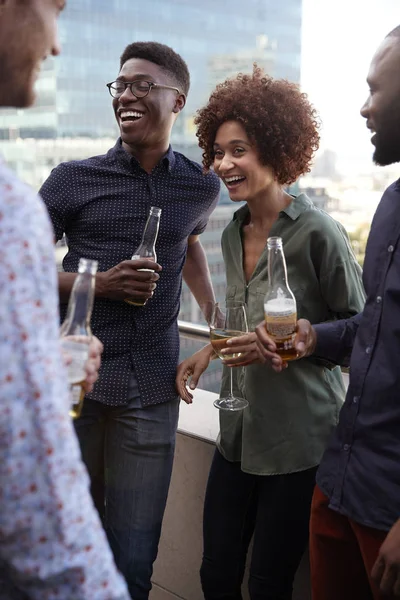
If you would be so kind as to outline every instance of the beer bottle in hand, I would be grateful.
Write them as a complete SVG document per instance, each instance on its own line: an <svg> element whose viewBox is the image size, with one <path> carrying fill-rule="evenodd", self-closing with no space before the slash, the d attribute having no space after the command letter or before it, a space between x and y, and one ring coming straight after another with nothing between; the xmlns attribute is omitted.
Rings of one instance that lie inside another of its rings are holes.
<svg viewBox="0 0 400 600"><path fill-rule="evenodd" d="M297 352L294 346L297 318L296 300L288 284L287 271L282 242L282 238L278 237L271 237L267 239L268 257L268 270L269 288L264 300L264 309L267 332L274 341L276 345L278 354L282 357L283 361L289 361L297 359Z"/></svg>
<svg viewBox="0 0 400 600"><path fill-rule="evenodd" d="M155 207L150 207L149 215L145 227L140 245L133 254L132 260L144 259L144 258L153 260L155 263L157 260L155 246L158 235L160 221L160 217L162 209ZM144 306L147 301L131 299L128 298L124 301L134 306ZM142 271L152 271L149 269L139 269Z"/></svg>
<svg viewBox="0 0 400 600"><path fill-rule="evenodd" d="M66 317L61 327L60 333L61 337L61 350L67 362L68 383L70 384L70 415L74 418L80 417L84 398L84 390L82 386L86 378L85 365L88 358L91 334L90 322L94 299L95 277L98 265L97 261L81 258L79 262L78 275L74 283L69 300Z"/></svg>

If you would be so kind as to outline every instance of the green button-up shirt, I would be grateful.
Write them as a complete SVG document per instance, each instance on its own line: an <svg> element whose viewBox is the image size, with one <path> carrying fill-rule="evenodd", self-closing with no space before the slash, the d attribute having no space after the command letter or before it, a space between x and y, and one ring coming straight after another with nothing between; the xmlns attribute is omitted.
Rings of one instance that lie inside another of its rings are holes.
<svg viewBox="0 0 400 600"><path fill-rule="evenodd" d="M231 413L220 410L220 433L217 446L228 461L241 461L242 471L262 475L289 473L304 470L318 465L330 435L337 422L340 408L344 400L345 392L340 369L311 357L290 363L286 370L278 374L265 364L233 369L236 390L249 401L249 407L242 411ZM349 317L363 310L365 297L361 277L361 270L352 252L345 229L327 214L315 207L305 194L301 194L281 213L271 229L270 236L282 236L287 266L289 284L296 298L298 317L316 323ZM248 309L248 324L251 331L264 317L263 302L268 286L268 256L266 246L247 285L243 268L242 225L248 214L248 208L246 204L234 214L232 221L223 232L222 246L227 278L227 299L246 302ZM228 394L228 368L224 368L221 395Z"/></svg>

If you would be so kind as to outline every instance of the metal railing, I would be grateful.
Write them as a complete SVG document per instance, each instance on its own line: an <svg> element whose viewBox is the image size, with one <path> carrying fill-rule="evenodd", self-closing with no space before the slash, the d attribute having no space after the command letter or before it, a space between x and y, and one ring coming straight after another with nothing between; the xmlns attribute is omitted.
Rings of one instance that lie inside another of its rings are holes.
<svg viewBox="0 0 400 600"><path fill-rule="evenodd" d="M209 327L203 325L191 323L192 322L178 320L178 324L179 332L182 337L186 339L190 339L196 341L201 341L205 342L209 341L210 336L210 332Z"/></svg>

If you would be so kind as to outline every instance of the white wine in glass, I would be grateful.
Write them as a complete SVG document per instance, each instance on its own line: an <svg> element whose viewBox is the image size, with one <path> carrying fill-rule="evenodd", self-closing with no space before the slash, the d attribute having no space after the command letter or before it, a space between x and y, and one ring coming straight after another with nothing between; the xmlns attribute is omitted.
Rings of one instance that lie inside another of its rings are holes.
<svg viewBox="0 0 400 600"><path fill-rule="evenodd" d="M221 329L216 329L210 328L210 340L213 348L218 357L222 359L230 359L235 358L240 356L240 353L228 354L221 354L221 350L228 347L227 342L230 339L241 335L244 333L242 331L238 331Z"/></svg>
<svg viewBox="0 0 400 600"><path fill-rule="evenodd" d="M224 303L215 303L212 308L211 315L209 320L211 345L218 356L222 359L232 359L240 356L240 353L225 354L221 354L221 350L229 347L226 342L233 337L239 337L248 331L246 311L245 303L233 302ZM234 396L233 391L233 378L232 367L230 367L230 391L228 396L219 398L214 401L214 406L222 410L236 411L242 410L249 405L246 399Z"/></svg>

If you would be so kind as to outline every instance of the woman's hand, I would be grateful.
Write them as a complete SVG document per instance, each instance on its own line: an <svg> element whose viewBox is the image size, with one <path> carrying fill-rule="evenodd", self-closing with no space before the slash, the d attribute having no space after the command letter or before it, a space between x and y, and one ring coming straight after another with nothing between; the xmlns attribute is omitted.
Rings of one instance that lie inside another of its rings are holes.
<svg viewBox="0 0 400 600"><path fill-rule="evenodd" d="M193 402L193 395L188 391L187 386L190 377L189 389L193 390L196 388L199 379L202 374L207 368L214 353L211 345L209 344L193 355L182 362L177 368L176 385L177 390L182 400L189 404Z"/></svg>
<svg viewBox="0 0 400 600"><path fill-rule="evenodd" d="M237 337L232 338L227 341L227 347L220 351L224 357L224 355L241 354L233 358L224 358L223 364L229 367L246 366L257 363L262 363L266 362L259 350L257 343L257 337L255 332L251 332Z"/></svg>

